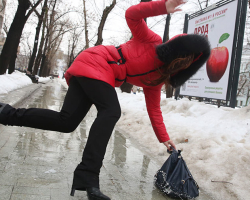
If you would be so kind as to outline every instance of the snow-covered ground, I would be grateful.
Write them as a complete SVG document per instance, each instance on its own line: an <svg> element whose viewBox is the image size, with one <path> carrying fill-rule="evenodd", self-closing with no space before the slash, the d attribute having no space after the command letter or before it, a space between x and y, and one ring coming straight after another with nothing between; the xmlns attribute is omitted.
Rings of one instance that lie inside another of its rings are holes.
<svg viewBox="0 0 250 200"><path fill-rule="evenodd" d="M236 199L245 200L250 199L250 192L249 188L250 184L250 106L244 108L236 109L222 107L218 108L215 106L185 99L180 100L166 99L163 94L161 104L164 121L170 136L177 146L177 149L182 149L182 154L195 179L202 190L212 195L215 199L230 200ZM168 157L165 146L159 143L153 132L147 113L143 93L132 94L122 93L117 89L118 95L122 110L122 115L117 125L118 128L126 132L129 136L138 141L138 143L159 161L163 163ZM0 75L0 91L8 92L14 88L19 88L29 84L24 74L16 73L12 75ZM64 80L58 79L60 83L67 87ZM95 113L95 108L90 110Z"/></svg>
<svg viewBox="0 0 250 200"><path fill-rule="evenodd" d="M19 72L20 71L16 71L11 74L8 74L0 75L0 94L6 94L9 92L28 85L33 84L30 78L23 73ZM39 77L39 82L43 82L44 83L49 81L51 79L47 77L48 78Z"/></svg>

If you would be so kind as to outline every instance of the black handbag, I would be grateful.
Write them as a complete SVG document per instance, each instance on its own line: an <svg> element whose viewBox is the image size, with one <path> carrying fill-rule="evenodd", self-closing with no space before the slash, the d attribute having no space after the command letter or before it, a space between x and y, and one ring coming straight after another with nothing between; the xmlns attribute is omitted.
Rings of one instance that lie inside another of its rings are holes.
<svg viewBox="0 0 250 200"><path fill-rule="evenodd" d="M173 198L182 199L193 199L199 196L199 187L198 185L191 174L186 164L181 155L181 150L177 151L173 149L172 153L162 166L160 170L158 170L154 178L154 182L156 187L165 194L169 197Z"/></svg>

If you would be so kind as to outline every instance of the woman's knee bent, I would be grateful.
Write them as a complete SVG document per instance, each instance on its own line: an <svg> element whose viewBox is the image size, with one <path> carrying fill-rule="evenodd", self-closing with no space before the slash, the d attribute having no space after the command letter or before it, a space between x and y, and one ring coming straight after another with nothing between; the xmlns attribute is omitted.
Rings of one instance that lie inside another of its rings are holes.
<svg viewBox="0 0 250 200"><path fill-rule="evenodd" d="M116 107L109 108L103 111L99 112L98 111L98 115L103 117L104 119L105 121L105 119L108 120L113 120L115 123L120 119L121 115L121 110L120 106L116 106Z"/></svg>

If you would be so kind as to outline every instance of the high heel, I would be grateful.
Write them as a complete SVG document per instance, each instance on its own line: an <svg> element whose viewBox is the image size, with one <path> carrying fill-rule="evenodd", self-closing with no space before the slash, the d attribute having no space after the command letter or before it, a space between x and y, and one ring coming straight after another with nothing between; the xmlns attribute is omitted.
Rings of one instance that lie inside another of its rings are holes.
<svg viewBox="0 0 250 200"><path fill-rule="evenodd" d="M72 188L71 191L70 195L73 196L74 196L75 190L76 189Z"/></svg>
<svg viewBox="0 0 250 200"><path fill-rule="evenodd" d="M73 196L74 196L75 190L84 191L86 191L86 188L73 188L73 185L71 191L70 195Z"/></svg>

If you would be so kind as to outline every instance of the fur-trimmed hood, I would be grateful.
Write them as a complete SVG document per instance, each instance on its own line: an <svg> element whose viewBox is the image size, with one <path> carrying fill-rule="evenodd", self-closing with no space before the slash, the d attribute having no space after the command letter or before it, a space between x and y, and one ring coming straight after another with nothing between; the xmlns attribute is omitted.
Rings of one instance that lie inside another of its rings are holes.
<svg viewBox="0 0 250 200"><path fill-rule="evenodd" d="M175 59L180 57L184 57L190 55L194 53L195 54L194 61L188 68L181 71L176 74L171 76L170 80L170 84L175 88L180 86L184 84L189 78L193 76L208 59L210 55L211 47L210 49L210 44L206 36L202 35L192 34L181 34L172 38L172 39L165 43L157 46L156 49L156 54L157 52L158 59L165 63L170 63Z"/></svg>

